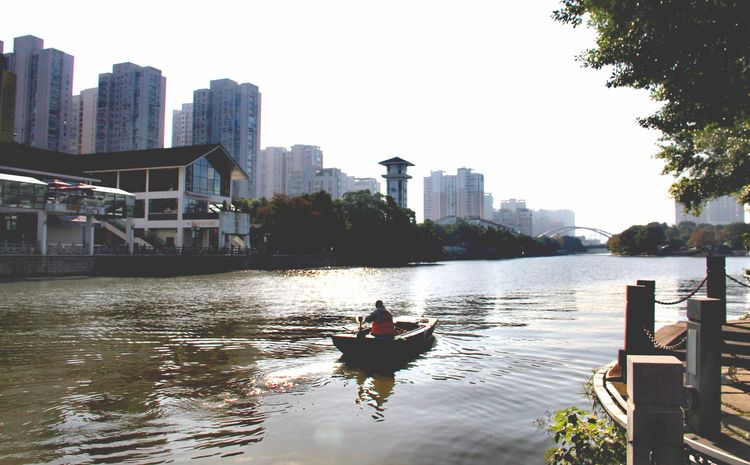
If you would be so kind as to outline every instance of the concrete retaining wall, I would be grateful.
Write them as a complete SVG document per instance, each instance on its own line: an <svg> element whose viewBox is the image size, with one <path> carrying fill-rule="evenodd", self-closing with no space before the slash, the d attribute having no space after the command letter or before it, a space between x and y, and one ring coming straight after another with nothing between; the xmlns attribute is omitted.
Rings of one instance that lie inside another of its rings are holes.
<svg viewBox="0 0 750 465"><path fill-rule="evenodd" d="M23 277L46 276L87 275L92 275L94 268L94 257L84 256L55 256L8 255L4 256L0 256L0 278L14 278Z"/></svg>

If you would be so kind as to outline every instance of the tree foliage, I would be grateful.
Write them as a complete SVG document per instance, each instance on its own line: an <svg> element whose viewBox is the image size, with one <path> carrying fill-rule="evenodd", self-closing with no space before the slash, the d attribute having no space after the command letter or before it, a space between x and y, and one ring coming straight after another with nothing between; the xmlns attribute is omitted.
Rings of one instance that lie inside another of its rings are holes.
<svg viewBox="0 0 750 465"><path fill-rule="evenodd" d="M618 234L612 236L608 242L609 249L614 253L624 255L658 255L688 252L687 248L693 248L692 253L703 253L709 251L722 251L740 250L747 249L748 244L744 242L744 237L750 233L750 225L743 223L735 223L724 225L696 224L692 222L683 222L676 226L668 226L663 223L651 223L645 226L639 225L632 226Z"/></svg>
<svg viewBox="0 0 750 465"><path fill-rule="evenodd" d="M735 195L744 203L750 203L750 23L750 2L743 0L665 0L654 2L635 0L561 0L561 8L553 13L553 18L560 22L577 26L585 22L597 32L596 46L582 53L579 58L587 67L612 69L607 85L611 87L628 87L648 90L653 98L663 104L657 112L640 120L644 127L658 129L663 133L661 149L655 156L665 161L664 174L672 174L676 179L669 190L675 199L695 213L709 199L723 195Z"/></svg>
<svg viewBox="0 0 750 465"><path fill-rule="evenodd" d="M338 264L388 266L414 262L435 261L447 258L490 259L550 255L558 254L562 246L569 251L580 251L582 246L579 240L574 238L535 238L502 230L484 227L461 221L453 225L443 226L427 221L417 225L413 210L399 207L392 198L364 191L345 193L342 199L334 200L324 191L295 197L276 195L270 200L234 199L234 208L250 214L253 223L251 245L258 254L333 254ZM446 245L462 251L456 255L446 256L443 250Z"/></svg>

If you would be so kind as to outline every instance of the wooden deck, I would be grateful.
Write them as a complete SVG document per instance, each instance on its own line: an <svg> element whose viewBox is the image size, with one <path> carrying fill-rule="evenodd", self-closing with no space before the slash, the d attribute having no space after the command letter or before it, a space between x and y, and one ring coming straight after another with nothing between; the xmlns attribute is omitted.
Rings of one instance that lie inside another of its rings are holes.
<svg viewBox="0 0 750 465"><path fill-rule="evenodd" d="M750 320L729 321L723 327L725 346L722 358L722 427L721 436L715 442L688 432L685 436L686 444L704 456L710 457L718 463L733 465L750 465ZM627 390L616 362L599 370L594 377L594 389L597 397L611 418L623 428L627 426ZM654 337L661 346L670 346L680 344L673 350L662 350L662 354L674 355L681 360L685 360L685 342L681 343L685 335L687 327L685 321L660 328Z"/></svg>

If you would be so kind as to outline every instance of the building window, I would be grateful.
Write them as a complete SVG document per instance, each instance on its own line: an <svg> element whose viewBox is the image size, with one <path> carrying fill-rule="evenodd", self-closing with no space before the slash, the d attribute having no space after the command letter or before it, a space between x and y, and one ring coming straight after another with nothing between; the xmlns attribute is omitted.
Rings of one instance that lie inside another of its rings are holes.
<svg viewBox="0 0 750 465"><path fill-rule="evenodd" d="M120 189L133 193L138 192L146 192L146 170L133 170L131 171L124 171L120 172Z"/></svg>
<svg viewBox="0 0 750 465"><path fill-rule="evenodd" d="M226 176L222 176L220 172L214 168L205 157L193 164L188 166L186 170L186 190L192 192L209 195L229 197L229 181Z"/></svg>
<svg viewBox="0 0 750 465"><path fill-rule="evenodd" d="M164 199L149 199L149 207L148 220L177 220L177 204L178 206L177 198L166 198Z"/></svg>
<svg viewBox="0 0 750 465"><path fill-rule="evenodd" d="M99 185L107 187L117 188L117 171L113 172L97 173L93 175L99 177L101 181L100 181Z"/></svg>
<svg viewBox="0 0 750 465"><path fill-rule="evenodd" d="M170 169L153 169L149 171L149 192L164 191L172 191L177 190L178 182L178 168L172 168Z"/></svg>

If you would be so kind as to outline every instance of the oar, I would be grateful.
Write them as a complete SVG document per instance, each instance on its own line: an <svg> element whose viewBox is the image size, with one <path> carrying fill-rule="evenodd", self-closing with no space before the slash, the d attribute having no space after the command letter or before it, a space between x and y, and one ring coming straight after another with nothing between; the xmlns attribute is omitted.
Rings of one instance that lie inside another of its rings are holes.
<svg viewBox="0 0 750 465"><path fill-rule="evenodd" d="M361 316L357 316L356 319L359 325L358 331L361 331L362 329L363 317Z"/></svg>

